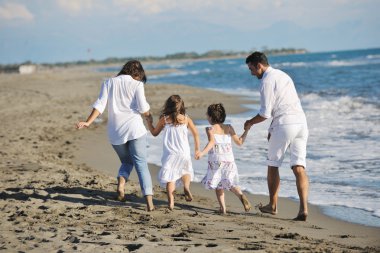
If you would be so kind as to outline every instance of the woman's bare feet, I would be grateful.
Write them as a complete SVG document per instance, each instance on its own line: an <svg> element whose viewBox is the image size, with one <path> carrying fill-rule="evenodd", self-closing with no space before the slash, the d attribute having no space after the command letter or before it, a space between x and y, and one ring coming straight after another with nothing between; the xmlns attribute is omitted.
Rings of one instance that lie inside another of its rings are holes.
<svg viewBox="0 0 380 253"><path fill-rule="evenodd" d="M277 212L277 208L273 209L271 205L269 204L265 206L260 205L259 208L259 210L263 213L268 213L274 215L276 215L278 211Z"/></svg>
<svg viewBox="0 0 380 253"><path fill-rule="evenodd" d="M125 185L126 179L125 181L124 177L118 177L118 182L117 193L118 195L116 199L119 201L125 201Z"/></svg>
<svg viewBox="0 0 380 253"><path fill-rule="evenodd" d="M245 195L243 193L240 197L240 199L246 212L249 212L251 209L251 205L249 201Z"/></svg>
<svg viewBox="0 0 380 253"><path fill-rule="evenodd" d="M154 207L152 195L146 195L145 197L147 205L146 210L146 211L150 212L155 210L155 205Z"/></svg>

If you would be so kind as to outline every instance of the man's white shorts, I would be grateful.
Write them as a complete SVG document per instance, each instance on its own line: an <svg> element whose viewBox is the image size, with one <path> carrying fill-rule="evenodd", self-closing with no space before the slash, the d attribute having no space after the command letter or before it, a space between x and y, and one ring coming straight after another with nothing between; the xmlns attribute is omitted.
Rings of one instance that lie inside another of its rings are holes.
<svg viewBox="0 0 380 253"><path fill-rule="evenodd" d="M290 146L290 167L297 165L302 166L306 169L306 148L308 136L308 129L307 124L290 124L286 125L280 125L273 127L271 127L269 131L271 135L269 140L269 144L267 160L267 166L280 167L283 161L286 151Z"/></svg>

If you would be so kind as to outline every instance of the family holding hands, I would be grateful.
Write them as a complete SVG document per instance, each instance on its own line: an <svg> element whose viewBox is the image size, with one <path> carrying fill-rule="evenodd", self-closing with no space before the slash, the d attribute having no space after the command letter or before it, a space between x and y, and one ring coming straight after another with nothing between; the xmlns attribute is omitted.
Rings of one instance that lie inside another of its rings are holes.
<svg viewBox="0 0 380 253"><path fill-rule="evenodd" d="M251 211L251 205L239 186L239 176L232 149L232 142L240 146L245 142L248 132L252 126L272 117L268 138L269 145L267 161L268 169L268 185L270 201L268 205L258 207L262 213L277 214L277 203L280 179L278 169L281 165L285 153L289 146L291 157L291 167L296 177L297 188L300 200L300 207L295 220L306 220L308 213L307 207L308 185L308 179L305 171L306 165L306 146L308 135L306 119L292 80L287 74L270 66L265 55L260 52L254 52L245 60L251 73L261 80L260 95L261 93L260 110L258 114L245 122L243 135L238 136L233 127L228 124L224 124L226 113L222 103L212 104L208 106L206 114L210 126L206 128L208 142L204 148L200 150L200 143L198 131L191 118L186 114L185 103L179 95L171 95L165 102L158 120L155 125L145 96L144 85L147 79L143 68L140 62L136 60L128 61L116 77L106 80L102 85L99 97L93 105L93 109L87 120L76 124L77 129L88 127L105 109L108 104L108 123L107 127L108 137L121 162L117 178L118 182L118 200L125 200L125 184L134 166L137 173L142 193L146 200L148 211L154 211L153 196L153 187L147 161L147 132L141 115L145 118L150 132L154 137L162 133L163 143L162 164L158 177L160 185L166 188L168 200L168 208L173 211L174 205L174 192L176 187L183 185L186 201L192 201L193 197L190 190L190 183L194 178L188 134L189 130L194 139L194 159L199 159L208 154L208 163L207 172L201 182L205 188L215 190L220 207L219 210L222 215L227 213L224 194L224 190L228 190L234 193L240 200L246 212Z"/></svg>

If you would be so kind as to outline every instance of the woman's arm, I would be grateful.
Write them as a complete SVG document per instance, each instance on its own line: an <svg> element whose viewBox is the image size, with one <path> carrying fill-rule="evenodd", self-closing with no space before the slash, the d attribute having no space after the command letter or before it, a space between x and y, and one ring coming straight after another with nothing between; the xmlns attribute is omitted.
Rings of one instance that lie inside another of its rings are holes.
<svg viewBox="0 0 380 253"><path fill-rule="evenodd" d="M208 153L208 151L214 147L215 139L214 141L213 131L211 127L207 127L206 130L206 131L208 138L208 143L202 151L197 153L195 158L198 160L199 159L203 156Z"/></svg>
<svg viewBox="0 0 380 253"><path fill-rule="evenodd" d="M101 114L98 110L94 108L89 116L85 122L79 122L76 124L76 128L79 129L86 128L90 126L97 117Z"/></svg>
<svg viewBox="0 0 380 253"><path fill-rule="evenodd" d="M235 131L233 127L231 125L229 128L229 133L231 136L235 144L237 144L239 146L243 145L244 142L247 136L249 129L246 129L243 134L239 137L238 136Z"/></svg>
<svg viewBox="0 0 380 253"><path fill-rule="evenodd" d="M161 132L165 125L165 121L164 116L160 118L155 128L153 125L153 120L152 118L148 116L147 119L147 123L149 130L153 136L157 136Z"/></svg>
<svg viewBox="0 0 380 253"><path fill-rule="evenodd" d="M194 140L194 145L195 153L193 154L197 154L199 152L200 146L199 134L193 122L189 116L188 118L188 127L190 130L193 136Z"/></svg>

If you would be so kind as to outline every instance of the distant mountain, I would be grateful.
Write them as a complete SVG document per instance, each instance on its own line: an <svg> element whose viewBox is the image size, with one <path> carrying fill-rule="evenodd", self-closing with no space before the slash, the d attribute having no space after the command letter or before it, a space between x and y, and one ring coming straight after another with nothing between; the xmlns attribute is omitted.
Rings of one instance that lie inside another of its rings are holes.
<svg viewBox="0 0 380 253"><path fill-rule="evenodd" d="M47 64L38 64L47 67L60 66L65 67L70 66L81 65L96 64L100 65L105 64L124 63L129 60L133 58L142 61L152 61L175 60L197 59L216 58L223 58L244 57L248 55L255 50L249 51L235 51L215 50L211 50L201 54L194 52L180 52L172 54L168 54L164 56L154 56L132 57L124 57L122 58L112 57L102 60L77 61ZM261 51L268 55L291 54L303 54L309 52L305 49L287 48L273 49L269 49L264 47ZM17 72L20 65L24 65L26 63L21 63L23 64L0 65L0 73L11 72ZM31 62L27 62L28 64L32 64Z"/></svg>

